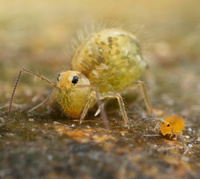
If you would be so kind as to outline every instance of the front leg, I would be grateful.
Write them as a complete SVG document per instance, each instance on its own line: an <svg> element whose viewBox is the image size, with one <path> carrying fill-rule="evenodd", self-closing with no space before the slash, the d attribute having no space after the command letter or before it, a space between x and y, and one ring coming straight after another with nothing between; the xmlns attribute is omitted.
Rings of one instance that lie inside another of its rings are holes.
<svg viewBox="0 0 200 179"><path fill-rule="evenodd" d="M107 116L104 110L102 103L100 99L100 95L99 91L97 87L92 85L79 85L74 88L91 88L93 90L90 95L90 97L87 103L84 108L82 113L80 117L80 123L82 122L90 107L92 107L94 101L96 98L96 101L100 109L101 115L101 117L104 123L106 128L109 129L109 123L107 119Z"/></svg>
<svg viewBox="0 0 200 179"><path fill-rule="evenodd" d="M88 111L92 106L95 100L96 96L95 92L94 90L91 94L91 95L87 103L84 108L82 113L80 117L80 123L82 123L84 118L85 118L86 115Z"/></svg>
<svg viewBox="0 0 200 179"><path fill-rule="evenodd" d="M115 92L101 93L103 94L97 93L99 92L95 89L97 88L93 88L93 86L81 85L83 86L76 86L79 87L90 87L94 89L96 90L92 92L90 97L87 103L84 108L82 113L80 117L80 122L81 124L88 111L92 106L96 99L100 109L100 113L102 114L104 120L105 117L104 123L108 126L108 124L107 118L101 102L101 99L108 98L117 98L120 109L121 112L124 120L125 124L126 127L130 128L130 125L125 108L123 100L120 94ZM110 127L106 127L108 128Z"/></svg>

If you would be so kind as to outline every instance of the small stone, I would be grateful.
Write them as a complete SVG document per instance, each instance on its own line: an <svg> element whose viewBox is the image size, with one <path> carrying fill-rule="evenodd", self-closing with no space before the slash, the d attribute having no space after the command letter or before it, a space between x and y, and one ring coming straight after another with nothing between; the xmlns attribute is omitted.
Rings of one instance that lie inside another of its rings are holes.
<svg viewBox="0 0 200 179"><path fill-rule="evenodd" d="M55 121L54 120L53 125L61 125L61 123L59 122Z"/></svg>
<svg viewBox="0 0 200 179"><path fill-rule="evenodd" d="M0 118L0 122L5 122L5 119L1 117Z"/></svg>
<svg viewBox="0 0 200 179"><path fill-rule="evenodd" d="M188 147L191 148L194 146L192 144L188 144Z"/></svg>
<svg viewBox="0 0 200 179"><path fill-rule="evenodd" d="M49 155L47 156L48 160L52 160L53 158L53 156L51 155Z"/></svg>

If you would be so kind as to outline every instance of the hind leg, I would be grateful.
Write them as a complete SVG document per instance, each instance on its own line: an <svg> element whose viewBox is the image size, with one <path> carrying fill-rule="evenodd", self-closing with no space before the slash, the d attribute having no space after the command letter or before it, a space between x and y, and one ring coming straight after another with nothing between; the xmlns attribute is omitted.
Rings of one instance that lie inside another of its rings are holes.
<svg viewBox="0 0 200 179"><path fill-rule="evenodd" d="M116 98L118 101L119 106L120 110L121 113L124 120L125 126L129 128L130 128L130 124L128 118L125 108L125 106L122 98L120 94L115 92L107 92L109 93L104 93L100 94L100 99L111 98Z"/></svg>
<svg viewBox="0 0 200 179"><path fill-rule="evenodd" d="M134 81L130 83L125 86L117 91L117 92L121 94L122 92L129 88L136 87L134 86L139 86L143 96L147 109L148 113L151 114L153 113L152 106L149 99L144 83L141 81Z"/></svg>

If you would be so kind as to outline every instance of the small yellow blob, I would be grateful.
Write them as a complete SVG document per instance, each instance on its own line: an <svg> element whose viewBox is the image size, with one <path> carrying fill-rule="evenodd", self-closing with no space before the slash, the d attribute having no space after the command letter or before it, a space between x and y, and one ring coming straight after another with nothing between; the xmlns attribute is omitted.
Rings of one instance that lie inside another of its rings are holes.
<svg viewBox="0 0 200 179"><path fill-rule="evenodd" d="M184 123L183 118L177 115L173 115L169 117L165 119L166 120L162 123L159 121L155 119L160 125L160 128L161 132L164 136L168 134L169 134L171 138L174 134L177 136L177 134L181 133L184 128Z"/></svg>

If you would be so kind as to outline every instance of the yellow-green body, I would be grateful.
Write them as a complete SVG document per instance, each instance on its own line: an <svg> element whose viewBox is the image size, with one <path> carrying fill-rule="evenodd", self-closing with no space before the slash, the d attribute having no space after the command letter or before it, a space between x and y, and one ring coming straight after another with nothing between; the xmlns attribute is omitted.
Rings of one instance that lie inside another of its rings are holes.
<svg viewBox="0 0 200 179"><path fill-rule="evenodd" d="M106 29L99 32L94 33L89 36L85 40L77 50L72 60L71 65L71 69L83 73L89 80L92 85L96 85L99 89L100 93L115 91L123 87L133 81L137 80L146 68L146 63L142 56L140 47L135 37L131 34L125 31L117 29Z"/></svg>
<svg viewBox="0 0 200 179"><path fill-rule="evenodd" d="M76 71L68 71L60 74L57 85L57 89L55 89L54 93L56 98L58 102L62 107L65 113L74 118L75 118L79 117L85 104L86 104L91 94L91 90L88 88L75 88L75 85L71 82L74 76L77 76L79 79L79 85L90 85L90 83L88 79L81 73Z"/></svg>
<svg viewBox="0 0 200 179"><path fill-rule="evenodd" d="M100 99L106 98L117 98L119 103L122 114L126 124L128 124L128 120L123 101L121 97L117 92L117 90L121 89L132 82L136 81L145 69L146 67L146 63L143 58L140 47L138 43L133 35L125 31L117 29L107 29L94 33L87 37L76 51L71 62L71 71L62 72L56 85L55 96L58 102L62 107L66 114L74 118L78 118L83 110L82 117L83 119L88 109L93 106L95 96L91 87L98 87ZM144 86L140 81L133 85L140 85L145 101L150 112L151 112L151 108ZM79 80L75 83L72 82L72 77L79 76ZM88 87L77 88L81 85L85 85Z"/></svg>
<svg viewBox="0 0 200 179"><path fill-rule="evenodd" d="M113 98L117 99L122 116L124 120L125 126L130 127L130 125L123 100L120 94L128 88L139 86L149 113L152 114L152 107L150 102L143 82L137 81L139 77L145 69L147 65L142 56L140 46L133 35L125 31L118 29L114 29L113 28L99 31L92 34L86 38L74 54L71 64L71 70L60 73L57 79L57 83L54 83L45 77L29 70L23 68L21 69L10 100L9 112L10 114L15 91L19 82L19 80L23 72L33 75L48 83L50 85L55 88L54 93L56 100L61 106L65 113L74 118L79 118L81 123L90 108L97 102L99 108L95 114L96 115L100 112L103 120L106 127L109 128L107 119L101 99L109 98Z"/></svg>

